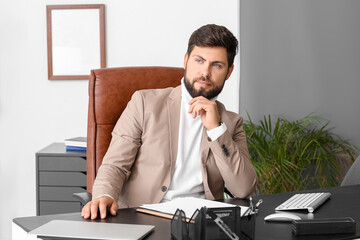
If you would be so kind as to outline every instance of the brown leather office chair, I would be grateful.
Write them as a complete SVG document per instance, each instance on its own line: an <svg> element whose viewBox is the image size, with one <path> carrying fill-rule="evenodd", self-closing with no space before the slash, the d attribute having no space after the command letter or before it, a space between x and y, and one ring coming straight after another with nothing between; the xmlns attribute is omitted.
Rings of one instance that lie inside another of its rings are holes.
<svg viewBox="0 0 360 240"><path fill-rule="evenodd" d="M148 89L172 87L180 85L184 72L184 68L164 67L124 67L120 68L112 68L92 70L89 81L89 97L87 139L87 193L74 194L83 204L90 200L94 181L99 167L107 150L111 140L111 133L118 119L122 113L131 97L134 92L141 89Z"/></svg>

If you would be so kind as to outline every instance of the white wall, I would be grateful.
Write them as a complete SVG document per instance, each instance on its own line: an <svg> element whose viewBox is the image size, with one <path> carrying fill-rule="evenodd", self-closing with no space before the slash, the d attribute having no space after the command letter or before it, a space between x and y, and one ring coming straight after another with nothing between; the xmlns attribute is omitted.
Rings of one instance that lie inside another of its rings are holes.
<svg viewBox="0 0 360 240"><path fill-rule="evenodd" d="M241 0L241 83L240 104L241 112L244 116L248 111L253 120L260 120L265 114L280 115L292 119L298 119L312 112L316 112L331 121L330 127L335 127L334 131L343 138L350 140L355 145L360 147L360 130L359 126L360 112L360 33L359 29L360 17L360 1L346 0L342 1L334 0L291 1L285 0L257 0Z"/></svg>
<svg viewBox="0 0 360 240"><path fill-rule="evenodd" d="M88 89L88 81L47 81L46 11L46 5L57 4L75 4L84 3L83 1L55 0L40 1L12 0L1 4L0 11L0 193L0 239L11 239L11 220L16 217L35 215L35 153L52 142L62 141L67 138L86 134ZM97 1L89 0L85 3L104 3L106 14L106 39L107 67L143 65L182 66L188 38L193 30L204 24L213 23L227 26L235 35L239 37L239 0L229 0L223 3L215 0L187 0L179 1L157 0L137 0L125 1L111 0ZM238 112L239 104L239 80L240 72L238 56L235 61L236 65L233 75L228 81L220 100L232 111Z"/></svg>

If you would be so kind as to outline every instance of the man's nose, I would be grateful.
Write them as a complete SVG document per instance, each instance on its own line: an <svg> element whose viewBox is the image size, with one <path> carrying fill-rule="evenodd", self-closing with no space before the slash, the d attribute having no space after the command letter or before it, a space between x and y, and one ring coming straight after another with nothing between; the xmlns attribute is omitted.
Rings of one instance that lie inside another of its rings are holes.
<svg viewBox="0 0 360 240"><path fill-rule="evenodd" d="M210 66L209 66L206 64L205 63L201 70L201 73L202 77L207 78L209 78L211 74L210 70Z"/></svg>

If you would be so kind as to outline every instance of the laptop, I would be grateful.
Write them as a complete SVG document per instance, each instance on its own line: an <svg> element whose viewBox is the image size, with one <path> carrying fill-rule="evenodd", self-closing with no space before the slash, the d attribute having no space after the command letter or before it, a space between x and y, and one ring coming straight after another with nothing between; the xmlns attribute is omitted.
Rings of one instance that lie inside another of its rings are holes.
<svg viewBox="0 0 360 240"><path fill-rule="evenodd" d="M86 239L97 239L101 240L105 239L114 240L135 240L142 239L156 227L152 225L126 224L114 223L95 222L81 221L59 220L53 220L29 232L28 234L37 235L38 238L46 238L50 237L59 238Z"/></svg>

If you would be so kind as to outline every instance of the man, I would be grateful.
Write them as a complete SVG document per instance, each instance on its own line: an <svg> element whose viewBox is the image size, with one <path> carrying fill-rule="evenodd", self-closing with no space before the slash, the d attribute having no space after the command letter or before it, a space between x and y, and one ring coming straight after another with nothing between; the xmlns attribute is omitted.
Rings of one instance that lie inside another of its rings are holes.
<svg viewBox="0 0 360 240"><path fill-rule="evenodd" d="M119 208L135 207L144 204L164 202L179 197L191 196L215 200L223 198L224 186L236 197L245 198L254 191L257 181L257 176L249 157L243 125L243 119L238 114L227 111L221 103L215 100L222 89L226 80L230 77L234 67L233 63L238 45L238 41L229 30L224 27L215 25L205 25L194 32L189 39L188 49L184 59L185 73L181 85L175 88L144 90L135 92L113 130L111 143L100 167L93 188L93 200L84 206L82 213L82 217L94 219L98 217L98 211L101 218L105 218L108 210L114 216Z"/></svg>

